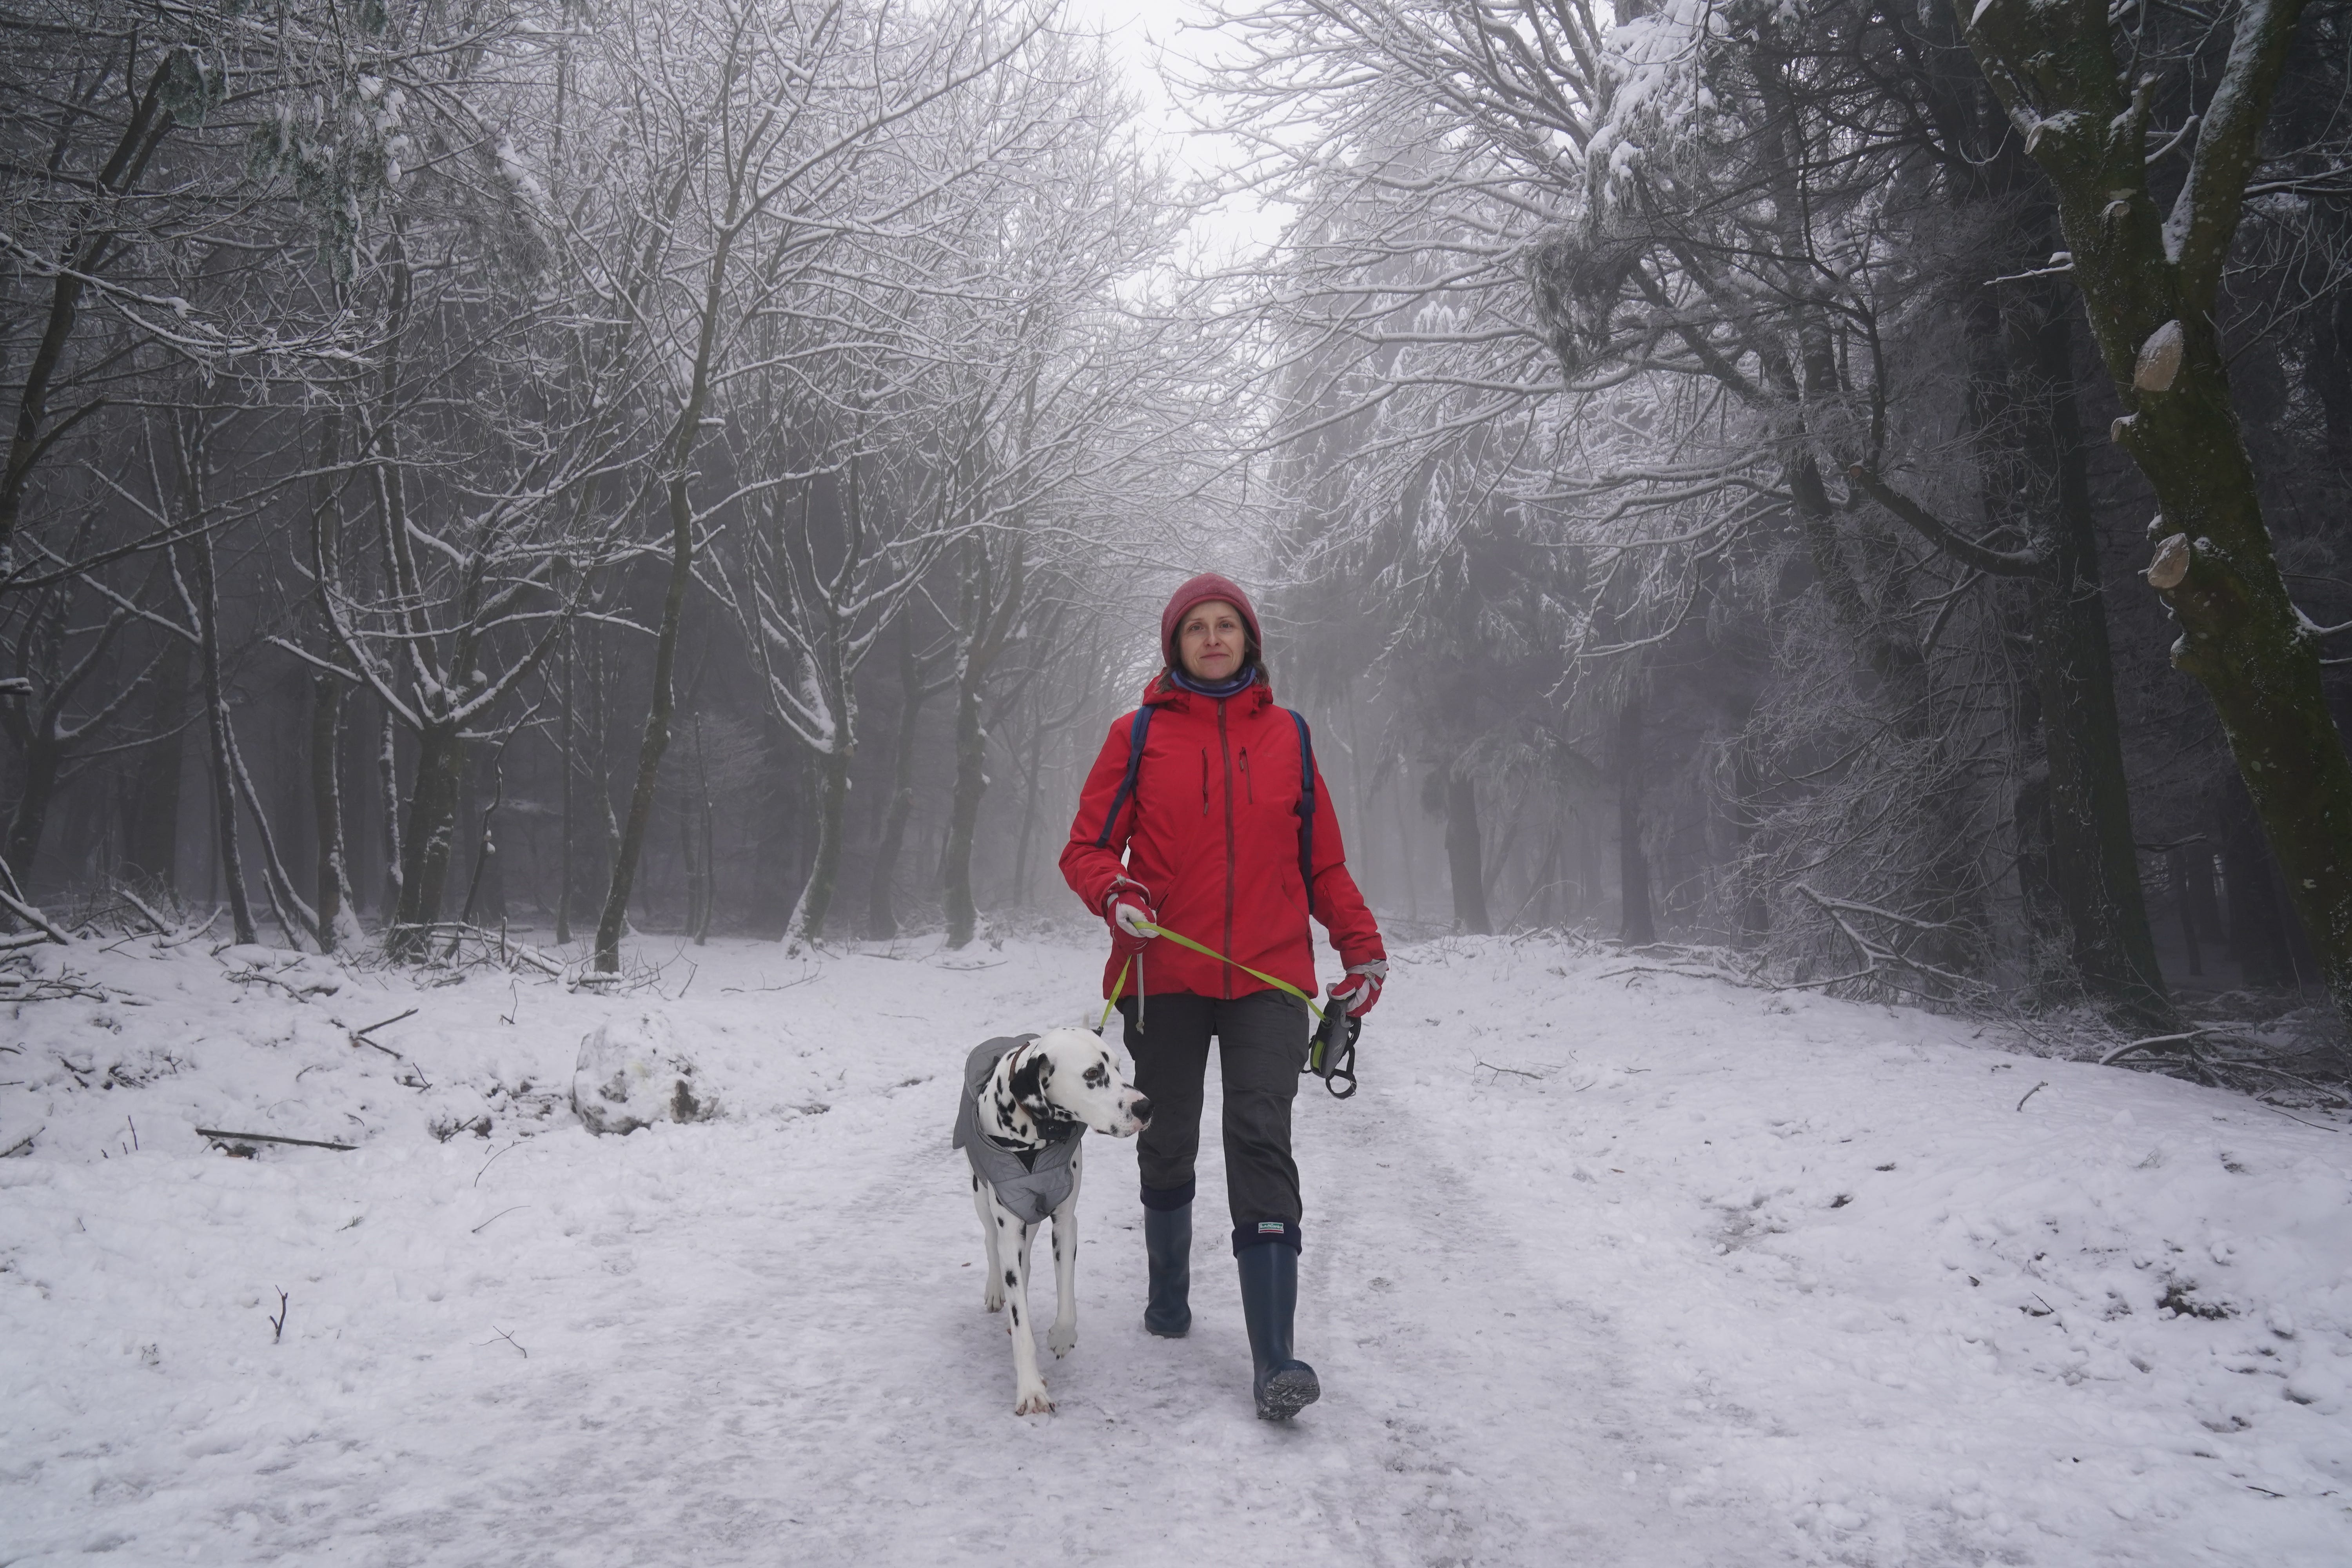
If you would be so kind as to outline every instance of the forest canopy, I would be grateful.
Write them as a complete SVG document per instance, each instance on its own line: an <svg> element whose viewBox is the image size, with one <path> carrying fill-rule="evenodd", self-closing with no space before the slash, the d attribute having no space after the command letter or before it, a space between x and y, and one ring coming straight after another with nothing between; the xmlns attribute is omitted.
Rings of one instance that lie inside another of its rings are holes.
<svg viewBox="0 0 2352 1568"><path fill-rule="evenodd" d="M939 930L954 947L1071 903L1049 871L1086 765L1153 673L1159 600L1192 570L1224 570L1259 595L1276 697L1310 716L1360 882L1404 935L1570 926L1803 985L1948 1007L2080 1008L2136 1037L2194 1034L2196 1008L2352 1005L2352 773L2340 734L2352 576L2339 558L2352 436L2351 19L2342 5L1904 0L1234 0L1193 7L1166 65L1196 134L1187 160L1083 18L1050 5L761 0L29 0L0 16L0 734L6 736L5 898L20 943L120 904L163 921L216 911L222 936L425 963L521 945L615 969L632 934L745 931L813 945ZM1204 244L1202 214L1265 216L1265 246Z"/></svg>

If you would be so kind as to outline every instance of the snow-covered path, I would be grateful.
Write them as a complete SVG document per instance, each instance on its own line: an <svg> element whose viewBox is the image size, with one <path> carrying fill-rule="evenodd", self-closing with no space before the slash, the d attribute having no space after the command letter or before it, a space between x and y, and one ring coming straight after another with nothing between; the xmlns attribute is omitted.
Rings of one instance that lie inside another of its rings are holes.
<svg viewBox="0 0 2352 1568"><path fill-rule="evenodd" d="M1045 1368L1058 1413L1015 1418L1002 1321L979 1310L978 1237L948 1127L955 1068L980 1037L1070 1020L1091 991L1093 952L1047 943L799 963L760 943L698 949L653 992L610 999L480 980L436 991L304 964L333 994L227 979L209 956L73 958L141 1003L25 1005L0 1070L1 1147L40 1127L31 1155L0 1163L0 1565L113 1552L126 1561L535 1563L1056 1561L1555 1564L2336 1563L2352 1531L2352 1153L2343 1135L2189 1086L1996 1053L1950 1020L1620 971L1624 961L1498 941L1409 949L1364 1044L1364 1092L1344 1105L1307 1086L1297 1118L1309 1212L1299 1341L1328 1392L1289 1429L1254 1420L1211 1134L1191 1339L1144 1335L1131 1145L1088 1140L1077 1351ZM649 1008L666 1018L725 1108L719 1121L593 1139L547 1097L599 1018ZM353 1139L355 1153L273 1149L248 1162L207 1152L193 1125ZM348 1046L344 1029L415 1005L394 1059ZM425 1134L489 1110L490 1138ZM278 1288L291 1298L283 1343L270 1342Z"/></svg>

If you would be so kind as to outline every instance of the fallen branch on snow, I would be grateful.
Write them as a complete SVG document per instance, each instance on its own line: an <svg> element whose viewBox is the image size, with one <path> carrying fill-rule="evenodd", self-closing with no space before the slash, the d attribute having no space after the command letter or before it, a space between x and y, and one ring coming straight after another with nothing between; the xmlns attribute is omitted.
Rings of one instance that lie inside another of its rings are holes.
<svg viewBox="0 0 2352 1568"><path fill-rule="evenodd" d="M38 930L45 939L59 945L70 945L70 939L40 910L5 888L0 888L0 907ZM28 945L25 943L13 943L9 945Z"/></svg>
<svg viewBox="0 0 2352 1568"><path fill-rule="evenodd" d="M194 1129L200 1135L217 1142L255 1142L320 1148L350 1152L358 1147L347 1143L212 1129L199 1127Z"/></svg>

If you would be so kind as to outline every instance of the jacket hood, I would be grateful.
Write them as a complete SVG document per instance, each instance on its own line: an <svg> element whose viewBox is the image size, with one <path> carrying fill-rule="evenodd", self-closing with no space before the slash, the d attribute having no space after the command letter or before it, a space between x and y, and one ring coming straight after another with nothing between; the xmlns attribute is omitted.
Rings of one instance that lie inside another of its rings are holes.
<svg viewBox="0 0 2352 1568"><path fill-rule="evenodd" d="M1231 580L1215 573L1204 573L1187 580L1171 596L1161 616L1161 650L1165 663L1172 668L1180 665L1177 639L1178 629L1185 615L1198 604L1219 599L1233 604L1240 615L1248 635L1252 658L1263 658L1264 640L1255 608L1245 593Z"/></svg>

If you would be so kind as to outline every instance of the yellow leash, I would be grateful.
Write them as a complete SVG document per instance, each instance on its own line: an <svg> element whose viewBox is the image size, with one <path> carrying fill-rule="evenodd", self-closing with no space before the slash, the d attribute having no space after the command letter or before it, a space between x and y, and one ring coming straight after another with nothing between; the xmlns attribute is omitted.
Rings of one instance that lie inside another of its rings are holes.
<svg viewBox="0 0 2352 1568"><path fill-rule="evenodd" d="M1318 1023L1325 1016L1310 995L1289 983L1241 963L1194 940L1164 927L1146 922L1142 928L1155 937L1163 938L1219 963L1231 965L1264 984L1304 1001ZM1097 1030L1098 1035L1107 1026L1133 963L1132 956L1123 963Z"/></svg>
<svg viewBox="0 0 2352 1568"><path fill-rule="evenodd" d="M1123 963L1110 997L1107 999L1105 1010L1096 1032L1098 1036L1103 1033L1115 1009L1116 1002L1123 991L1128 974L1132 966L1132 956Z"/></svg>

